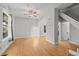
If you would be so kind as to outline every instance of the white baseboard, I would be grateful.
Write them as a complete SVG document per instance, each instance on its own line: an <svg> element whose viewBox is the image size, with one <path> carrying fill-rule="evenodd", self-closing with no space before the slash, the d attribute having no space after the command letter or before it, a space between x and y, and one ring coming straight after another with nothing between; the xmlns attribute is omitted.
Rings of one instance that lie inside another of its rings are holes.
<svg viewBox="0 0 79 59"><path fill-rule="evenodd" d="M79 45L79 44L70 40L69 41L69 42L74 44Z"/></svg>
<svg viewBox="0 0 79 59"><path fill-rule="evenodd" d="M29 37L15 37L15 39L26 38L31 38L31 36Z"/></svg>
<svg viewBox="0 0 79 59"><path fill-rule="evenodd" d="M56 43L47 39L45 40L52 44L54 44Z"/></svg>
<svg viewBox="0 0 79 59"><path fill-rule="evenodd" d="M0 52L0 57L6 50L13 42L11 42Z"/></svg>
<svg viewBox="0 0 79 59"><path fill-rule="evenodd" d="M26 37L15 37L15 39L19 39L26 38L31 38L35 37L39 38L39 36L28 36Z"/></svg>

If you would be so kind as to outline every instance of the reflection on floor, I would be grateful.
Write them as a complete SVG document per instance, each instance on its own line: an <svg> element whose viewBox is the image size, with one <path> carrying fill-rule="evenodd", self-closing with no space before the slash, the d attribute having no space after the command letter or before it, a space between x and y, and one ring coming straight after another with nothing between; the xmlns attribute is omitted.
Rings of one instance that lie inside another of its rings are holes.
<svg viewBox="0 0 79 59"><path fill-rule="evenodd" d="M35 37L36 38L32 37L34 38L20 38L16 39L14 43L4 52L4 54L8 54L8 56L65 56L70 55L68 51L69 48L75 50L76 50L77 46L72 44L67 41L62 41L57 45L52 44L46 41L45 38L46 37L40 37L39 39Z"/></svg>

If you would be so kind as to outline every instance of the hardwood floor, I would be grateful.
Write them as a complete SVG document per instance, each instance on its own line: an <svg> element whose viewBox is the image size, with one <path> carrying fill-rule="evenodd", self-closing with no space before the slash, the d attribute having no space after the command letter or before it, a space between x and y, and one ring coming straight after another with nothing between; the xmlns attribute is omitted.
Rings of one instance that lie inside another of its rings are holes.
<svg viewBox="0 0 79 59"><path fill-rule="evenodd" d="M52 44L46 41L45 38L46 37L40 37L39 39L35 37L31 38L20 38L16 39L14 43L3 53L3 55L7 54L9 56L66 56L70 55L68 51L69 48L72 49L76 50L76 46L73 45L66 41L62 41L57 45Z"/></svg>

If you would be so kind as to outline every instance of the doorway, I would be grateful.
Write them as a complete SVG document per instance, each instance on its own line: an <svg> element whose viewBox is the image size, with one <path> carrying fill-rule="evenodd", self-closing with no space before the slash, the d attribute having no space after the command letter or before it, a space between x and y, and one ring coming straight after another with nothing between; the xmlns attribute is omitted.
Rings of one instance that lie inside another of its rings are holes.
<svg viewBox="0 0 79 59"><path fill-rule="evenodd" d="M59 34L59 40L69 40L70 38L70 23L66 21L62 21L64 22L59 22L58 26L59 24L59 30L58 28Z"/></svg>

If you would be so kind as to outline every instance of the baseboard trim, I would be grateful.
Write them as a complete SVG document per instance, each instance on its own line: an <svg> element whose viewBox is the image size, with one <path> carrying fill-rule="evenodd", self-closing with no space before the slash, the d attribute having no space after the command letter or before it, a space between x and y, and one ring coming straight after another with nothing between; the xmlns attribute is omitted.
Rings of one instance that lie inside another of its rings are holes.
<svg viewBox="0 0 79 59"><path fill-rule="evenodd" d="M13 42L14 41L10 42L0 53L0 57L7 49Z"/></svg>
<svg viewBox="0 0 79 59"><path fill-rule="evenodd" d="M52 44L54 44L56 43L47 39L45 40Z"/></svg>
<svg viewBox="0 0 79 59"><path fill-rule="evenodd" d="M28 38L32 38L30 37L15 37L15 39L21 39Z"/></svg>
<svg viewBox="0 0 79 59"><path fill-rule="evenodd" d="M34 38L31 36L29 37L17 37L14 39L21 39L30 38ZM52 44L56 44L56 43L47 39L47 38L46 36L46 41L47 41Z"/></svg>
<svg viewBox="0 0 79 59"><path fill-rule="evenodd" d="M79 45L79 44L70 40L68 41L73 44Z"/></svg>
<svg viewBox="0 0 79 59"><path fill-rule="evenodd" d="M29 36L27 37L16 37L15 40L18 39L20 39L31 38L35 37L40 38L37 36Z"/></svg>

